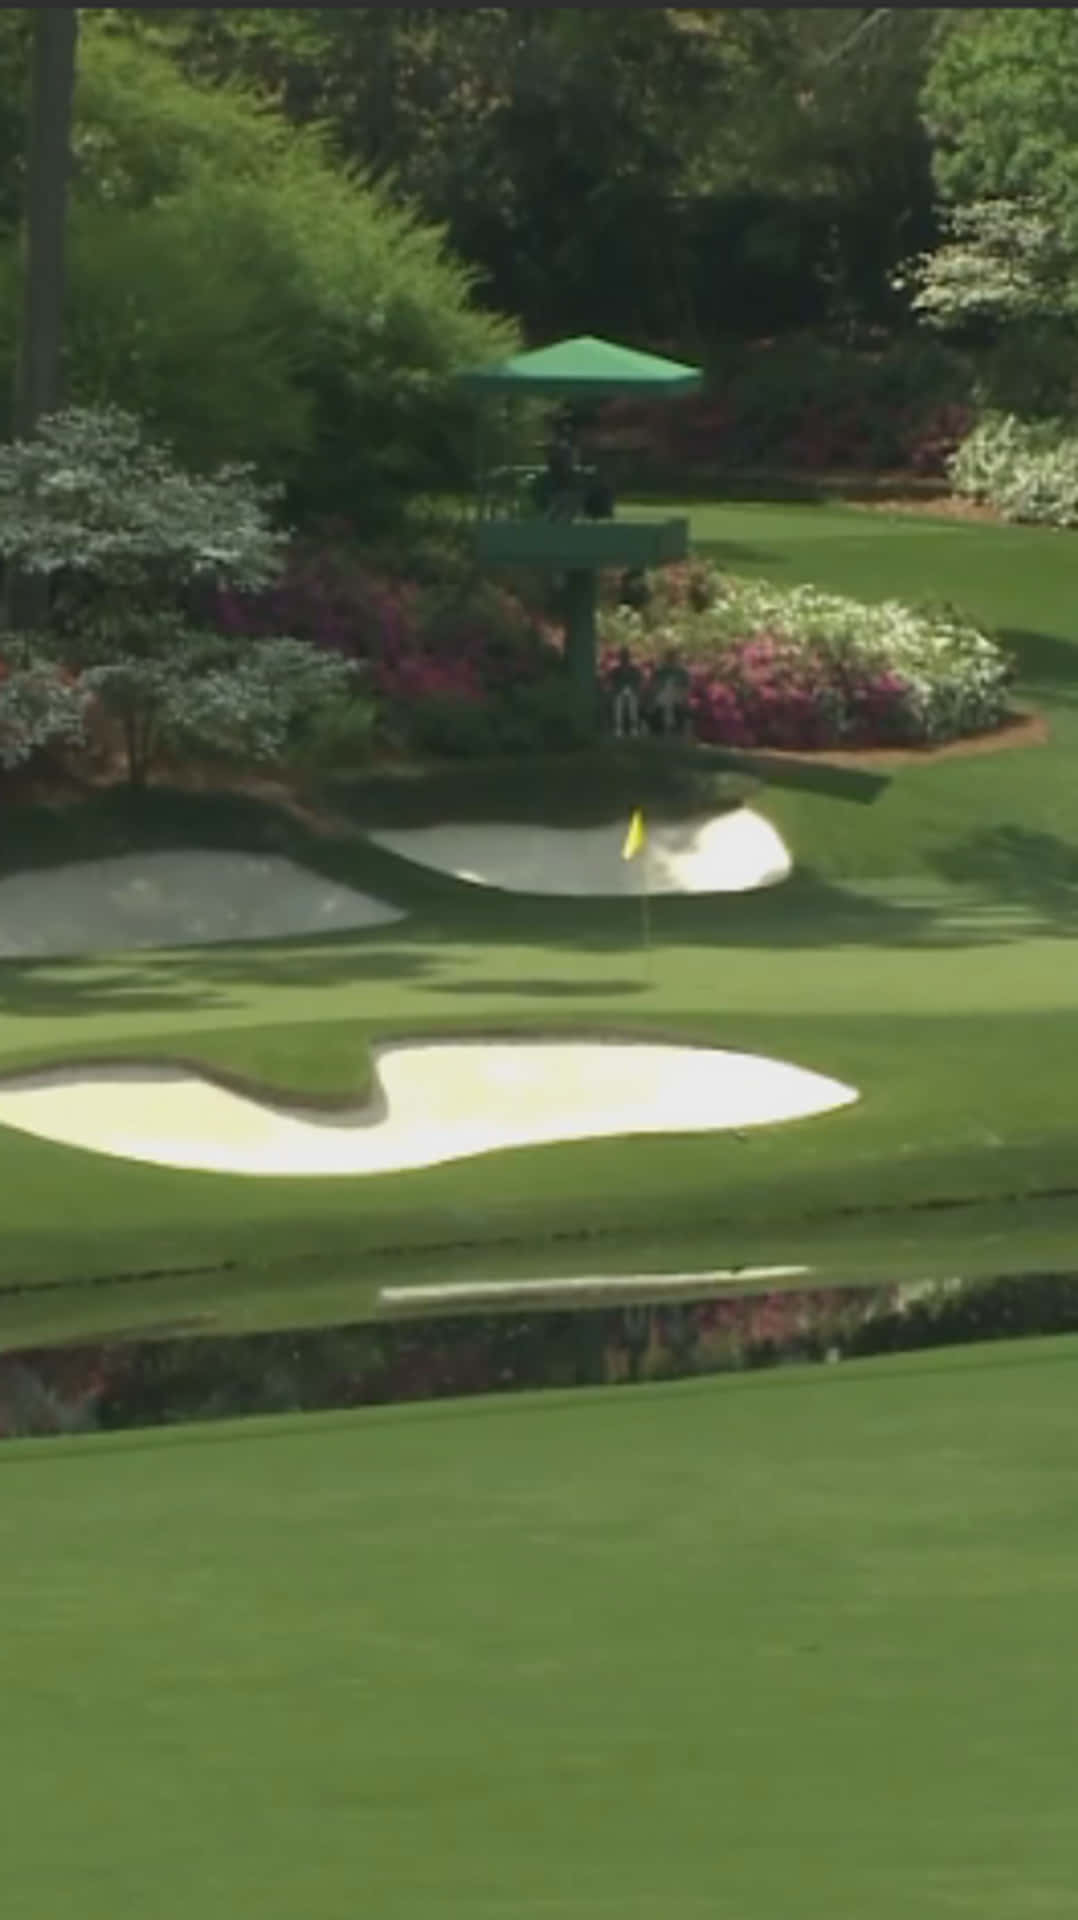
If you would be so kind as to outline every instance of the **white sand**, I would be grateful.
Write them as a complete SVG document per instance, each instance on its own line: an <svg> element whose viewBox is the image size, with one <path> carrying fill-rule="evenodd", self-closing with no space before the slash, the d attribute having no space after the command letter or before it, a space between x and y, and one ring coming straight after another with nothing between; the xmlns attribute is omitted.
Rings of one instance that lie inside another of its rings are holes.
<svg viewBox="0 0 1078 1920"><path fill-rule="evenodd" d="M346 1175L419 1168L502 1149L605 1136L698 1132L755 1126L827 1112L856 1100L856 1091L828 1078L773 1060L718 1050L634 1042L474 1041L390 1045L374 1050L380 1092L368 1107L345 1114L318 1116L245 1098L180 1069L115 1067L51 1072L0 1082L0 1123L51 1140L117 1157L172 1166L259 1175Z"/></svg>
<svg viewBox="0 0 1078 1920"><path fill-rule="evenodd" d="M792 867L789 853L771 822L748 808L738 808L721 815L696 817L679 823L648 823L645 852L630 862L620 857L629 821L596 828L561 829L536 826L449 823L428 828L369 832L371 842L408 860L484 886L525 893L582 896L614 896L639 892L644 884L650 894L745 892L787 879Z"/></svg>
<svg viewBox="0 0 1078 1920"><path fill-rule="evenodd" d="M277 856L206 852L166 852L125 856L21 873L0 879L0 958L54 956L265 939L366 928L397 921L405 917L396 909Z"/></svg>

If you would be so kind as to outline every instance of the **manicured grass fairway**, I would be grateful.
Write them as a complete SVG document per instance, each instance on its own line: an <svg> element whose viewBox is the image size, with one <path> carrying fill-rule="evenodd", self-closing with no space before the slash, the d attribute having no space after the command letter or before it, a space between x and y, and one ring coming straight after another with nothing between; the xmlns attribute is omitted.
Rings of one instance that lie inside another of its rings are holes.
<svg viewBox="0 0 1078 1920"><path fill-rule="evenodd" d="M1073 797L1078 751L1078 546L1067 534L893 518L836 507L720 506L691 507L695 545L733 568L880 597L947 599L1000 631L1022 661L1019 699L1044 709L1052 730L1047 746L903 767L872 806L820 791L768 785L757 802L784 834L797 862L792 881L767 893L653 902L654 972L643 971L634 903L540 901L482 894L408 867L362 842L294 843L297 853L411 910L402 924L360 936L73 962L0 963L0 1065L112 1051L194 1056L288 1090L355 1093L365 1085L371 1039L459 1031L617 1028L761 1051L846 1080L862 1090L861 1104L833 1115L753 1133L548 1147L377 1180L273 1182L160 1172L0 1134L5 1201L0 1286L232 1260L228 1279L206 1283L223 1326L364 1314L379 1280L438 1265L448 1241L479 1246L458 1256L473 1273L615 1270L650 1243L656 1267L801 1259L838 1278L957 1270L968 1245L976 1262L1012 1269L1060 1256L1078 1207L1062 1199L1008 1210L1006 1196L1077 1185L1078 859ZM164 1281L104 1296L42 1295L40 1311L0 1299L0 1332L95 1327L134 1324L181 1311L188 1283ZM145 835L222 845L244 827L165 801L144 822ZM935 1197L977 1202L962 1215L844 1216L839 1208L900 1208ZM606 1237L562 1248L550 1236L588 1228ZM98 851L101 822L86 827L86 852ZM3 863L31 855L8 846Z"/></svg>
<svg viewBox="0 0 1078 1920"><path fill-rule="evenodd" d="M1046 1341L652 1388L470 1402L8 1447L3 1450L5 1912L24 1920L151 1914L158 1920L347 1920L366 1912L385 1920L706 1920L936 1920L1071 1916L1078 1877L1073 1761L1078 1714L1075 1395L1078 1341Z"/></svg>

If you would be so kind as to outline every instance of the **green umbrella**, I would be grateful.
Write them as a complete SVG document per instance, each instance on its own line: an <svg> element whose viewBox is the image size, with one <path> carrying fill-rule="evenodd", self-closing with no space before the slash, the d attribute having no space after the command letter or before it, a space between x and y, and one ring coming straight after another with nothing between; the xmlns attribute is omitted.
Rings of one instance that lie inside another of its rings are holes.
<svg viewBox="0 0 1078 1920"><path fill-rule="evenodd" d="M480 391L573 397L603 398L622 393L668 395L699 390L704 380L701 369L588 336L579 336L458 374L459 383Z"/></svg>
<svg viewBox="0 0 1078 1920"><path fill-rule="evenodd" d="M567 645L571 669L584 699L594 708L596 700L596 614L599 565L651 562L659 557L681 559L688 552L688 524L685 520L654 525L602 523L595 526L565 525L536 518L523 524L489 524L479 527L480 554L505 564L539 560L565 569ZM559 398L568 402L595 402L618 395L674 396L698 390L703 383L702 370L590 336L579 336L457 374L458 382L477 396L486 394L504 399Z"/></svg>

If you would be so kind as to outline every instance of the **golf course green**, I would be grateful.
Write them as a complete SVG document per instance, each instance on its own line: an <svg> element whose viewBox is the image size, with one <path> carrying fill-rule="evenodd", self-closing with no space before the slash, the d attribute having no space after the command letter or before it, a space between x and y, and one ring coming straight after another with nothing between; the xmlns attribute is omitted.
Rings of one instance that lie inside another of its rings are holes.
<svg viewBox="0 0 1078 1920"><path fill-rule="evenodd" d="M12 1920L154 1915L154 1920L349 1920L359 1910L386 1920L961 1920L1071 1915L1078 1867L1072 1798L1076 1338L1063 1336L602 1390L553 1391L5 1442L0 1527L7 1643L4 1889ZM0 1349L121 1337L184 1317L210 1334L340 1324L374 1316L380 1285L791 1264L821 1285L1067 1269L1078 1241L1074 1060L1078 1045L1078 842L1066 807L1078 745L1078 620L1067 536L826 507L692 506L696 547L733 569L875 597L951 601L1001 637L1020 661L1015 702L1046 724L1032 744L889 765L877 780L825 767L739 770L707 752L668 760L631 746L546 769L544 788L525 767L355 779L315 793L321 824L250 797L159 791L10 813L0 875L145 850L229 849L280 854L401 910L397 922L319 937L0 961L0 1074L85 1062L172 1062L278 1098L354 1104L370 1092L374 1046L423 1036L598 1034L753 1051L848 1083L860 1098L835 1112L745 1131L583 1141L480 1155L410 1173L304 1180L165 1170L1 1130ZM539 898L472 887L379 850L363 830L456 817L577 823L730 805L751 779L752 802L792 852L792 877L754 892L655 898L646 952L636 900Z"/></svg>
<svg viewBox="0 0 1078 1920"><path fill-rule="evenodd" d="M721 505L689 507L696 549L739 571L877 598L951 602L1002 638L1018 659L1017 705L1044 716L1049 736L1035 745L901 763L867 794L823 769L761 783L751 804L777 827L794 860L791 879L754 893L655 898L646 955L635 901L536 898L475 888L399 860L362 837L364 828L444 813L456 777L465 818L516 804L489 773L397 782L353 780L324 798L357 829L323 832L256 801L153 790L135 810L111 794L65 817L15 813L0 859L4 871L144 848L246 847L284 853L405 911L393 925L315 938L0 964L0 1070L113 1058L173 1060L235 1077L272 1095L357 1101L370 1088L370 1045L380 1040L491 1033L621 1034L757 1052L841 1080L860 1092L852 1107L754 1131L555 1144L363 1179L263 1180L123 1163L4 1130L0 1142L6 1201L0 1260L0 1328L20 1342L151 1323L193 1306L224 1328L363 1318L381 1281L617 1270L798 1261L835 1280L1017 1270L1058 1258L1078 1223L1073 1060L1078 1031L1078 851L1065 806L1078 738L1078 653L1071 541L1051 531L960 524L832 506ZM630 804L673 804L645 750L624 747L596 770L549 771L550 813L563 824ZM685 799L730 780L706 755L683 782ZM103 1285L109 1275L128 1276L120 1308Z"/></svg>
<svg viewBox="0 0 1078 1920"><path fill-rule="evenodd" d="M51 1920L77 1897L84 1920L151 1911L159 1920L379 1916L387 1920L608 1920L832 1920L837 1913L891 1920L1070 1915L1078 1866L1070 1761L1078 1702L1072 1648L1078 1565L1073 1549L1076 1342L1069 1338L634 1389L494 1399L12 1445L4 1451L6 1908L22 1920Z"/></svg>

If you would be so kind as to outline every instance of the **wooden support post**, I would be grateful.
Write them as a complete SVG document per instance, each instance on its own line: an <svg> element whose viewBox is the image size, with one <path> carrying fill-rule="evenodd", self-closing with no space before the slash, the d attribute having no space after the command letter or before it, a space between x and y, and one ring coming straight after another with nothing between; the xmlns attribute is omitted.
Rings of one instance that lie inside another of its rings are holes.
<svg viewBox="0 0 1078 1920"><path fill-rule="evenodd" d="M598 576L594 569L574 569L567 574L566 613L567 663L574 690L583 707L598 724L597 625Z"/></svg>

